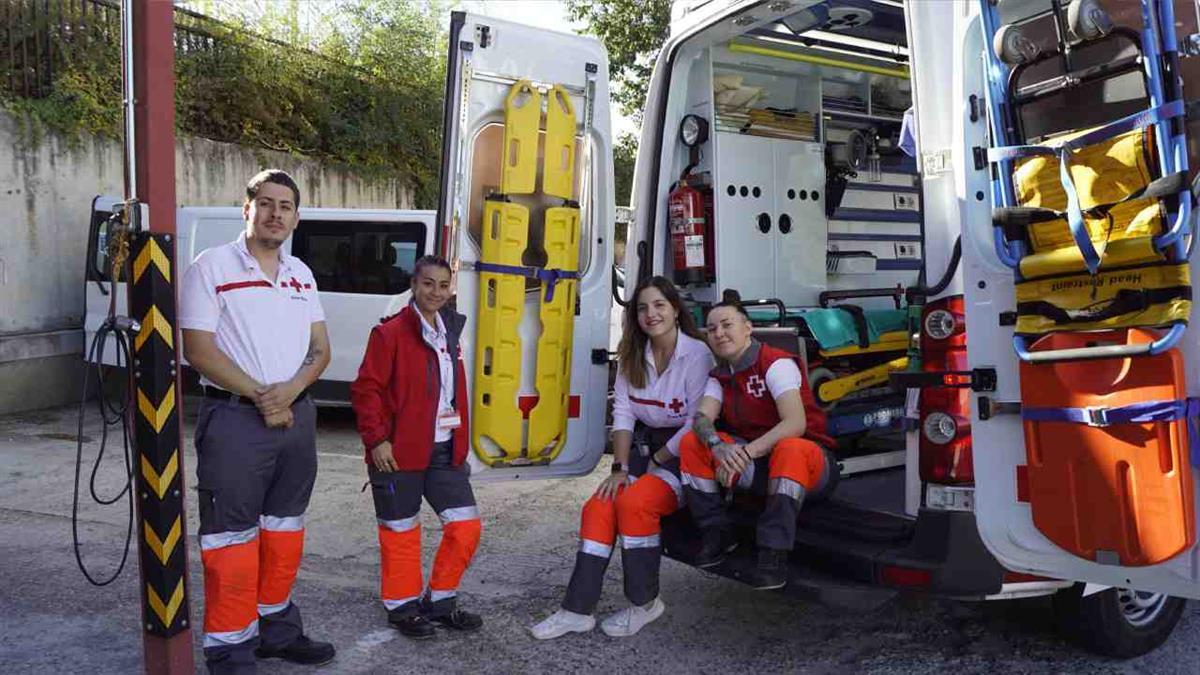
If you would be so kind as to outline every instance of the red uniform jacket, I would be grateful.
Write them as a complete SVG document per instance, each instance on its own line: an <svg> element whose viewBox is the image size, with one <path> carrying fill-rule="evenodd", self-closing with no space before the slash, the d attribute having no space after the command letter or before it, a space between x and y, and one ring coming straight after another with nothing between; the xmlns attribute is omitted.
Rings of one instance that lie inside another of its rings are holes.
<svg viewBox="0 0 1200 675"><path fill-rule="evenodd" d="M432 450L441 382L438 356L423 338L420 318L416 309L410 305L394 316L384 320L372 330L358 376L349 389L358 429L366 450L366 461L370 463L369 451L384 441L390 441L398 469L404 471L421 471L428 467ZM447 349L456 356L454 403L461 420L461 426L453 432L453 465L458 466L465 460L468 446L468 396L459 340L466 318L447 308L440 313L447 330Z"/></svg>
<svg viewBox="0 0 1200 675"><path fill-rule="evenodd" d="M766 385L766 373L773 363L780 359L796 359L793 355L779 349L753 341L741 364L732 369L726 365L720 365L710 373L722 386L722 406L720 418L724 425L733 435L749 440L762 436L781 421L777 407ZM806 374L801 366L802 385L800 391L806 419L804 437L828 448L836 447L833 439L826 435L826 415L816 404Z"/></svg>

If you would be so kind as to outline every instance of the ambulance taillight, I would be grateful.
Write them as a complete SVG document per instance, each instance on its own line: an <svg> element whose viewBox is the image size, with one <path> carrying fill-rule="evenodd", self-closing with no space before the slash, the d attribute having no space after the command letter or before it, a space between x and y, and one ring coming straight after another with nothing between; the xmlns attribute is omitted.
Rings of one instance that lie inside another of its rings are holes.
<svg viewBox="0 0 1200 675"><path fill-rule="evenodd" d="M919 473L922 481L943 484L974 483L970 416L970 389L958 387L926 387L921 390L919 404ZM923 311L921 337L922 369L927 372L968 371L967 362L964 305L962 296L953 296L929 303Z"/></svg>

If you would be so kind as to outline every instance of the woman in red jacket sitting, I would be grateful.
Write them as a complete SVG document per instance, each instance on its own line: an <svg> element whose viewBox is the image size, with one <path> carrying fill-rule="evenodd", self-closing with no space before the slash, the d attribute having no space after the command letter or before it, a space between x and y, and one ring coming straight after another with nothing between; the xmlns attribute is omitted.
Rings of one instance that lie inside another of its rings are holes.
<svg viewBox="0 0 1200 675"><path fill-rule="evenodd" d="M794 542L798 514L805 497L824 493L830 486L830 472L837 470L825 451L834 443L825 433L825 415L816 405L808 384L794 356L753 339L752 324L735 291L726 290L724 300L711 309L706 320L707 340L718 360L699 403L691 431L681 442L681 476L690 513L703 535L701 550L693 562L701 568L719 565L727 548L729 520L720 489L749 489L766 493L766 505L757 525L758 567L747 581L758 590L779 588L787 584L788 557ZM715 430L718 419L729 433Z"/></svg>
<svg viewBox="0 0 1200 675"><path fill-rule="evenodd" d="M481 524L466 465L468 395L459 342L466 318L445 306L450 296L451 268L444 258L427 255L416 262L412 280L413 301L400 312L373 328L357 378L351 387L351 398L364 446L377 519L381 553L381 596L391 625L410 638L421 639L434 637L434 623L460 630L473 630L483 624L479 616L456 607L456 589L479 543ZM419 512L422 495L442 520L443 534L427 590L422 581Z"/></svg>

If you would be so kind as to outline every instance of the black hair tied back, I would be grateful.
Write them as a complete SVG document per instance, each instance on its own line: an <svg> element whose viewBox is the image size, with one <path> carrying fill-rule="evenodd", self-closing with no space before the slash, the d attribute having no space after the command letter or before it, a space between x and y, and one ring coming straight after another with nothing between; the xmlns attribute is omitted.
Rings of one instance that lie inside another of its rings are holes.
<svg viewBox="0 0 1200 675"><path fill-rule="evenodd" d="M729 307L734 309L740 314L748 320L750 319L748 313L742 305L740 294L736 289L725 289L722 293L722 300L711 308Z"/></svg>

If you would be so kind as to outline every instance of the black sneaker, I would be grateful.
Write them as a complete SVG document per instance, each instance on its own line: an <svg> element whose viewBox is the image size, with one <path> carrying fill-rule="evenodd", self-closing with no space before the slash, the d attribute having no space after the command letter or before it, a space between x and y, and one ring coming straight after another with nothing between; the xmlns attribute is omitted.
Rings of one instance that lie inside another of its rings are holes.
<svg viewBox="0 0 1200 675"><path fill-rule="evenodd" d="M336 654L336 650L330 643L315 641L303 635L285 647L279 648L268 648L260 646L255 651L255 657L262 659L269 659L278 658L293 663L305 665L323 665L333 660Z"/></svg>
<svg viewBox="0 0 1200 675"><path fill-rule="evenodd" d="M413 614L394 617L389 612L389 624L407 637L416 640L432 639L436 633L434 626L424 617L418 614Z"/></svg>
<svg viewBox="0 0 1200 675"><path fill-rule="evenodd" d="M746 578L746 582L757 590L770 590L783 588L788 580L788 550L765 548L758 549L758 561L756 569Z"/></svg>
<svg viewBox="0 0 1200 675"><path fill-rule="evenodd" d="M725 554L736 547L736 542L732 542L728 534L724 529L715 528L703 531L701 547L693 561L694 565L702 569L714 568L724 562Z"/></svg>
<svg viewBox="0 0 1200 675"><path fill-rule="evenodd" d="M436 623L445 628L449 628L457 630L466 631L476 630L482 626L482 618L477 614L456 608L448 614L440 616L433 616L429 617L430 621Z"/></svg>

